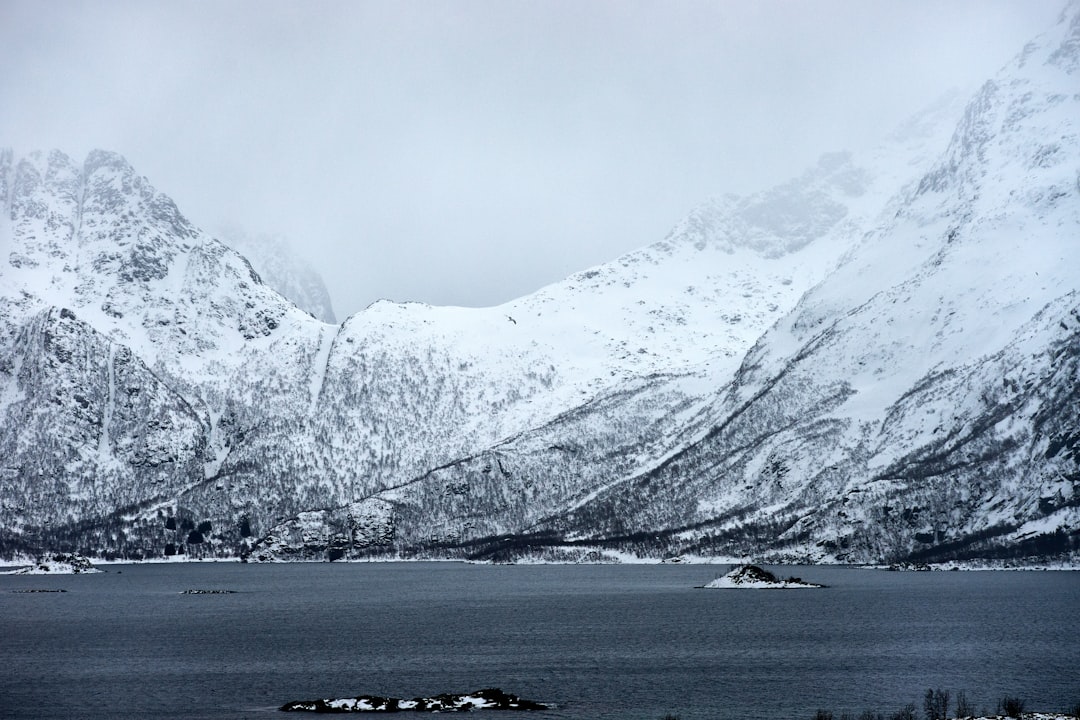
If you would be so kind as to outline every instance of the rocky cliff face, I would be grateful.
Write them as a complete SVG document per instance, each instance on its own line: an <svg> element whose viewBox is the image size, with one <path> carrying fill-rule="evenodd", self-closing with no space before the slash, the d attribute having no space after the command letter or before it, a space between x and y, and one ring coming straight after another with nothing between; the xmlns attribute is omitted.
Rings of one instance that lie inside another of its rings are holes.
<svg viewBox="0 0 1080 720"><path fill-rule="evenodd" d="M59 152L16 159L8 152L0 156L0 188L4 265L0 273L0 352L5 359L4 436L5 477L15 483L2 501L20 510L4 528L15 545L43 529L65 539L105 515L130 518L138 514L132 507L178 506L183 493L219 474L258 393L260 416L286 411L292 396L307 389L309 367L298 367L308 343L317 343L319 324L263 285L243 258L189 224L167 197L157 192L118 155L94 151L81 166ZM104 533L123 547L126 534ZM274 354L286 362L263 362Z"/></svg>
<svg viewBox="0 0 1080 720"><path fill-rule="evenodd" d="M176 495L200 479L210 431L208 420L156 376L129 348L109 341L80 320L68 309L51 308L37 313L17 328L0 372L0 397L6 399L0 411L0 446L5 450L0 479L6 530L15 532L15 545L33 545L43 535L78 522L100 522L122 508L127 509L162 495Z"/></svg>
<svg viewBox="0 0 1080 720"><path fill-rule="evenodd" d="M1076 12L1028 47L947 124L953 105L944 101L867 155L832 154L796 179L764 193L704 203L662 241L497 308L469 309L379 302L338 325L322 323L266 286L243 257L188 223L174 205L114 154L95 152L80 166L60 153L19 158L0 154L0 419L2 553L62 545L94 553L244 555L259 559L405 556L597 558L597 553L748 555L770 559L879 560L1074 554L1077 542L1078 266L1071 261L1080 220Z"/></svg>

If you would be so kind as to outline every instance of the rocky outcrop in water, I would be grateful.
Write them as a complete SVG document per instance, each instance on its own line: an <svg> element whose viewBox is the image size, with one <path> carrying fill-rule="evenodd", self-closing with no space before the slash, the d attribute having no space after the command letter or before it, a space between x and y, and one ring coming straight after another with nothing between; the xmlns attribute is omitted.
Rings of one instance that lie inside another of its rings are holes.
<svg viewBox="0 0 1080 720"><path fill-rule="evenodd" d="M410 699L403 699L374 696L359 696L352 698L303 701L292 701L280 707L280 711L301 711L322 713L414 711L419 712L447 712L476 710L480 709L526 711L547 709L548 705L523 699L494 688L488 688L471 693L447 694Z"/></svg>
<svg viewBox="0 0 1080 720"><path fill-rule="evenodd" d="M770 572L756 565L742 565L733 569L723 576L708 583L703 587L709 589L778 589L821 588L825 586L804 581L797 577L789 577L783 580Z"/></svg>

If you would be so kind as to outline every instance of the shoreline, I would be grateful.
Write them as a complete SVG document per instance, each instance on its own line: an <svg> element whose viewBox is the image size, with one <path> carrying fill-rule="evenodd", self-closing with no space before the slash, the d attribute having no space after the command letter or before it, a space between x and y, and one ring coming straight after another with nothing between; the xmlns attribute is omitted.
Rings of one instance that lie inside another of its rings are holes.
<svg viewBox="0 0 1080 720"><path fill-rule="evenodd" d="M327 560L296 560L247 563L252 565L329 564L345 565L354 564L419 563L454 563L484 565L556 566L575 565L602 567L616 565L684 565L703 566L756 564L761 566L810 568L819 567L890 572L974 572L997 571L1028 572L1080 572L1080 563L1058 562L1039 562L1011 565L999 563L935 563L922 565L819 563L787 563L757 562L734 558L683 557L676 560L670 559L624 558L607 562L559 562L532 560L508 563L458 559L418 558L376 558ZM209 564L229 563L244 564L239 557L184 559L173 556L140 560L128 559L103 560L87 557L94 566L132 565ZM0 559L0 574L31 566L39 562L34 558Z"/></svg>

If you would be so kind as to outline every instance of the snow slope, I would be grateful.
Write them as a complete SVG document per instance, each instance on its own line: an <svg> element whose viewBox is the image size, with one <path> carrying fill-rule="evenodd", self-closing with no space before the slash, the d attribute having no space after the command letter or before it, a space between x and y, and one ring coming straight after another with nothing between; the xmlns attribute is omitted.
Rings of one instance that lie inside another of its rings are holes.
<svg viewBox="0 0 1080 720"><path fill-rule="evenodd" d="M589 514L569 519L569 525L595 535L596 517L609 517L610 532L672 523L671 513L657 514L657 507L694 507L678 516L685 530L670 541L691 551L752 550L805 559L860 559L904 554L994 553L1003 545L1027 544L1033 551L1074 546L1077 529L1076 402L1080 264L1074 263L1080 226L1078 66L1080 14L1075 8L1053 31L1033 42L972 99L945 153L902 203L892 221L868 233L833 274L816 287L751 349L718 407L717 420L705 439L609 492Z"/></svg>

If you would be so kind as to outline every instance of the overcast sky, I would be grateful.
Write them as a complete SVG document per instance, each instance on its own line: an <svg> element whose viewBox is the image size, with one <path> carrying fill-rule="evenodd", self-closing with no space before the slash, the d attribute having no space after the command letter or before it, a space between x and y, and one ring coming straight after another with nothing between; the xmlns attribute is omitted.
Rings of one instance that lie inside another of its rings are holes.
<svg viewBox="0 0 1080 720"><path fill-rule="evenodd" d="M825 151L870 146L907 116L952 87L974 88L1054 21L1065 0L726 1L456 0L425 1L135 0L0 0L0 145L22 151L59 148L81 160L92 147L116 150L177 203L190 220L209 230L233 222L253 233L283 233L324 275L341 319L378 298L476 306L498 304L660 238L695 204L717 193L752 191L789 178Z"/></svg>

